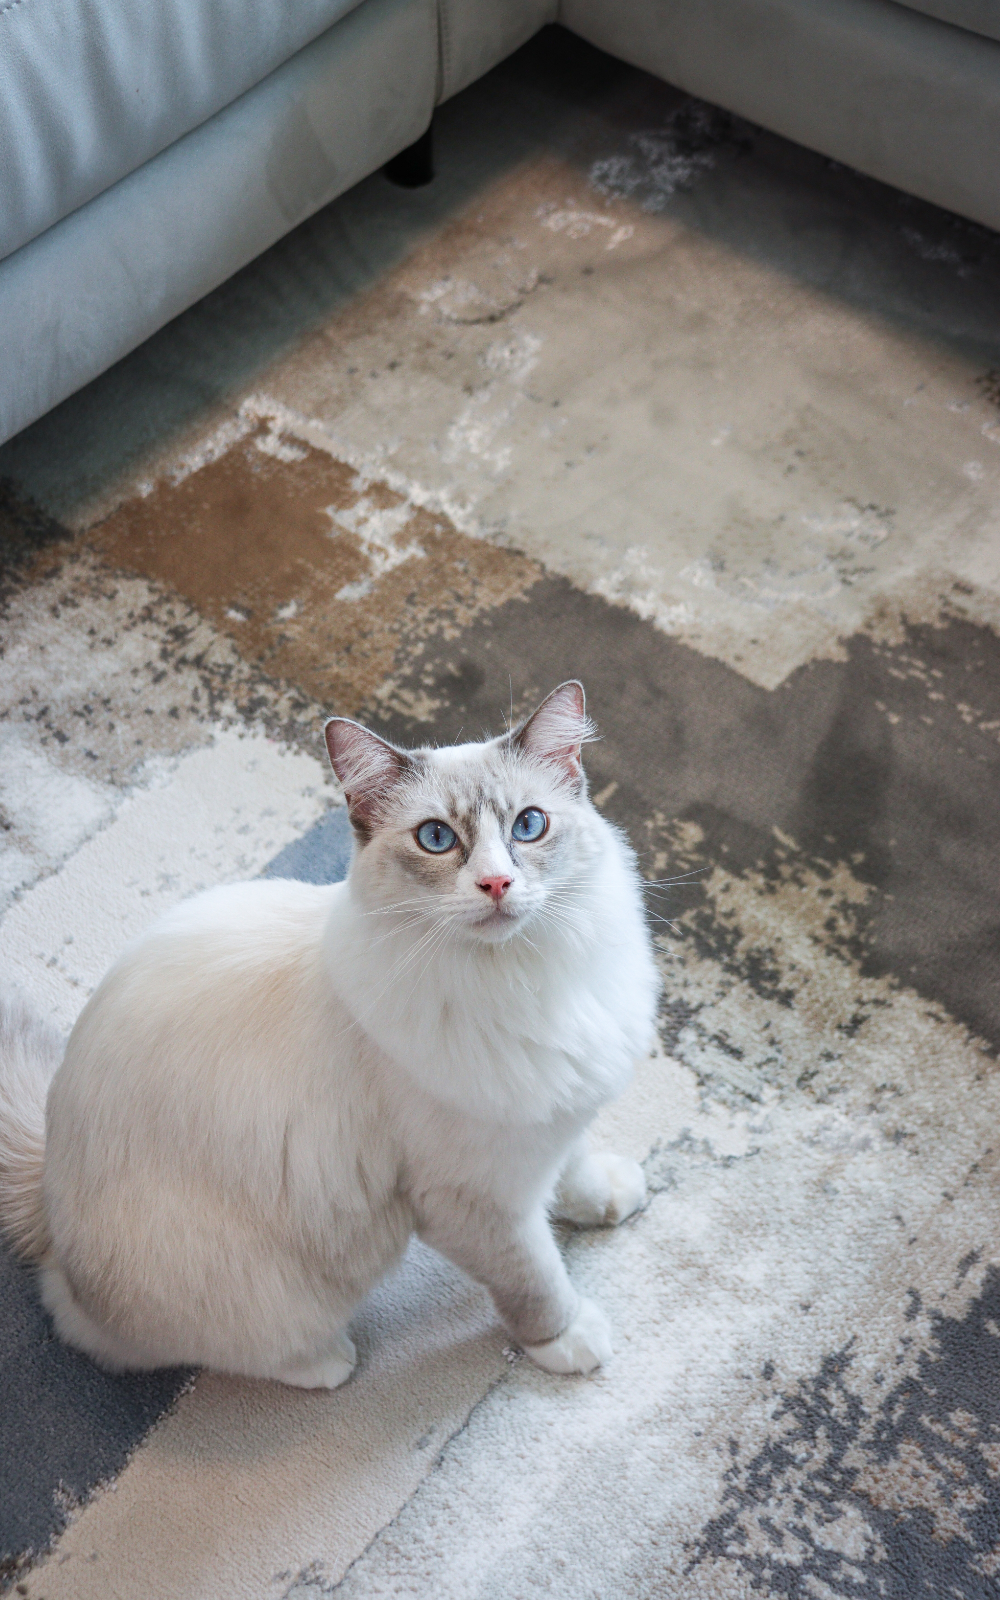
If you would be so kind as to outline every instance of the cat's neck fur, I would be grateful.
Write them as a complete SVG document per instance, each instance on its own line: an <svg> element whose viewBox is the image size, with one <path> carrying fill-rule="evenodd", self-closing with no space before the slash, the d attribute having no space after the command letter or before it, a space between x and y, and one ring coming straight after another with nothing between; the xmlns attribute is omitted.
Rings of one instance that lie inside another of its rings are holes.
<svg viewBox="0 0 1000 1600"><path fill-rule="evenodd" d="M592 842L591 875L568 886L558 915L547 915L501 944L471 944L373 904L365 893L363 860L356 858L344 894L335 901L323 940L328 970L339 996L371 1038L425 1093L474 1118L506 1124L536 1123L591 1110L625 1085L631 1062L649 1043L641 1034L647 1009L637 993L635 1037L621 1026L622 1000L638 977L634 971L637 883L629 853L616 831L588 806Z"/></svg>

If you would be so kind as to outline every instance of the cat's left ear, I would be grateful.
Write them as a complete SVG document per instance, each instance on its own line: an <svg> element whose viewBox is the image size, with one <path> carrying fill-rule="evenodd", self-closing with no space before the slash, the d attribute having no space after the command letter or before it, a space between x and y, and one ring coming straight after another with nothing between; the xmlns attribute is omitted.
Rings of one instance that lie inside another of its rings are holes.
<svg viewBox="0 0 1000 1600"><path fill-rule="evenodd" d="M579 785L583 780L581 744L595 736L596 730L587 716L584 690L580 681L570 680L557 687L541 704L509 737L515 747L560 769L565 776Z"/></svg>
<svg viewBox="0 0 1000 1600"><path fill-rule="evenodd" d="M410 757L360 724L349 719L336 717L325 723L324 732L328 752L333 769L343 788L352 824L363 837L370 837L377 823L384 802L391 791L412 766Z"/></svg>

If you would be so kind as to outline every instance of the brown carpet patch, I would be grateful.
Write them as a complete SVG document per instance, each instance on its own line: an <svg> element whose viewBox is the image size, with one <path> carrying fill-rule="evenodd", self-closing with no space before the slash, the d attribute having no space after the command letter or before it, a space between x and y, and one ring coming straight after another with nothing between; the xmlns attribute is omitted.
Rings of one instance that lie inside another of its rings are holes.
<svg viewBox="0 0 1000 1600"><path fill-rule="evenodd" d="M235 643L244 657L340 713L353 713L382 692L403 658L411 664L431 635L449 637L485 609L525 595L542 573L537 564L522 555L461 534L447 516L412 503L385 482L370 481L310 442L279 434L268 421L261 421L223 452L123 503L87 540L93 550L114 569L150 579L183 596Z"/></svg>

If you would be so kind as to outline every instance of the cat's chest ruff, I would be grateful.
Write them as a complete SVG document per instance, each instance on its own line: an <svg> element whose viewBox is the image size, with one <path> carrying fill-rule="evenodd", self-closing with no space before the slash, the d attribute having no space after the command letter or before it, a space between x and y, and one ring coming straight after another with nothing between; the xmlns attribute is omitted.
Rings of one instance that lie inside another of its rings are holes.
<svg viewBox="0 0 1000 1600"><path fill-rule="evenodd" d="M427 955L428 929L411 925L373 934L373 918L351 894L337 898L325 933L327 969L339 998L381 1055L394 1081L409 1082L439 1103L486 1122L526 1125L594 1110L625 1087L634 1059L645 1049L652 992L645 957L645 933L629 894L599 894L595 887L592 904L569 935L559 924L531 923L529 936L492 947L447 941Z"/></svg>
<svg viewBox="0 0 1000 1600"><path fill-rule="evenodd" d="M380 1048L432 1098L484 1120L520 1123L547 1122L556 1116L591 1112L625 1085L632 1057L616 1017L592 986L574 981L563 971L532 983L492 960L460 979L428 981L418 994L387 996L366 1008L361 1020Z"/></svg>

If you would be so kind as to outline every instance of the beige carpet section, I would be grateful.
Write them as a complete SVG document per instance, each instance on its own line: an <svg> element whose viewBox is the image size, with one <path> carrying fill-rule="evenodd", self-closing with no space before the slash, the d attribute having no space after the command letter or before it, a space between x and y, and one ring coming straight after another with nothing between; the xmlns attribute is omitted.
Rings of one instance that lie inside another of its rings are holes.
<svg viewBox="0 0 1000 1600"><path fill-rule="evenodd" d="M256 876L284 845L301 834L327 807L330 785L318 760L282 749L264 737L221 730L211 744L153 769L150 786L125 798L113 820L81 845L61 871L44 879L14 905L0 925L0 954L8 979L18 983L59 1026L68 1031L90 992L125 945L179 899L218 883Z"/></svg>
<svg viewBox="0 0 1000 1600"><path fill-rule="evenodd" d="M323 422L376 472L391 467L426 492L447 492L481 533L504 538L590 590L626 604L667 631L772 688L803 661L838 652L838 639L865 624L885 596L913 610L912 579L927 566L1000 589L1000 559L986 556L983 534L1000 549L1000 422L966 354L941 348L931 331L864 314L821 282L797 280L760 230L751 249L656 205L675 186L699 190L717 164L730 167L733 154L703 130L703 150L684 161L685 138L669 117L656 129L607 142L589 165L540 160L502 179L351 309L341 326L333 384L329 341L322 333L265 380L269 395ZM417 404L400 426L415 379Z"/></svg>
<svg viewBox="0 0 1000 1600"><path fill-rule="evenodd" d="M976 585L972 614L995 617L1000 607L1000 422L990 383L993 251L988 234L964 223L925 232L934 216L870 185L863 195L833 176L821 197L768 138L633 74L612 79L587 105L521 106L548 127L512 126L519 107L489 108L494 134L472 193L463 170L441 173L450 205L389 223L387 203L369 189L338 204L330 314L316 318L294 350L256 368L253 381L267 402L324 430L337 457L422 502L444 506L461 528L513 546L771 688L806 660L839 655L841 639L883 612L930 616L953 583ZM76 526L93 521L149 474L149 459L65 507ZM156 466L172 471L212 447L218 417L191 425L180 446L158 440ZM365 229L410 228L404 247L368 268L378 249ZM281 292L314 295L312 256L299 268L309 281ZM223 429L237 427L230 400L222 405ZM276 288L262 270L263 299Z"/></svg>
<svg viewBox="0 0 1000 1600"><path fill-rule="evenodd" d="M256 660L271 677L303 687L330 711L354 715L368 702L385 698L387 682L401 657L413 658L429 637L453 634L488 609L526 595L543 570L525 555L470 536L456 525L448 494L427 494L392 473L378 475L324 428L261 393L244 398L236 413L153 482L115 508L87 542L111 568L151 578L184 597L229 638L242 657Z"/></svg>

